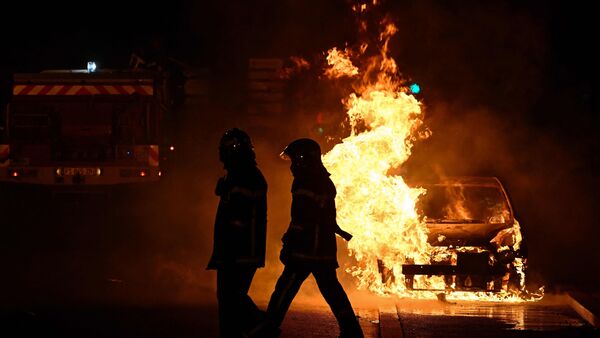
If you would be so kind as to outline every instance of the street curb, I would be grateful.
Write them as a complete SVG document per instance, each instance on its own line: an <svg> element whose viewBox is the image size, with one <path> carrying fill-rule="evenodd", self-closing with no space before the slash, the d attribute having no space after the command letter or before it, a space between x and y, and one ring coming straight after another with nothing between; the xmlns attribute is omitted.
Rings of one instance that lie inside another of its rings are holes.
<svg viewBox="0 0 600 338"><path fill-rule="evenodd" d="M600 327L600 321L598 317L574 298L571 294L567 293L566 296L569 305L587 322L592 326L597 329Z"/></svg>
<svg viewBox="0 0 600 338"><path fill-rule="evenodd" d="M380 332L379 338L404 338L403 330L401 324L396 306L393 306L387 306L379 308L379 323L380 327L379 334Z"/></svg>

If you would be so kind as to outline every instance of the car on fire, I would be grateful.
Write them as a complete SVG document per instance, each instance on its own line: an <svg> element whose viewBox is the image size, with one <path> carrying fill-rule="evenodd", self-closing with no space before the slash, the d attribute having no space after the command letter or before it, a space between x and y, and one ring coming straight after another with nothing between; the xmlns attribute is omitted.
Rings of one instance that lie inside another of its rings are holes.
<svg viewBox="0 0 600 338"><path fill-rule="evenodd" d="M417 210L423 218L428 230L428 241L432 248L430 260L427 264L415 264L410 259L401 266L407 290L424 290L423 284L417 282L419 276L443 276L446 291L480 291L497 292L506 291L517 292L524 291L527 253L522 237L519 223L515 218L509 198L500 180L494 177L448 177L426 182L416 182L410 185L427 190L417 203ZM391 277L380 267L384 280Z"/></svg>

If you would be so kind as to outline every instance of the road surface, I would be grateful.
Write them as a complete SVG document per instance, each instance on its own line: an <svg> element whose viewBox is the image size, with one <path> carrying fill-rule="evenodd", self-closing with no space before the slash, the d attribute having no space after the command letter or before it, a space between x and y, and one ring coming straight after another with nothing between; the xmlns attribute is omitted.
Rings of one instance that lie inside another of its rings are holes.
<svg viewBox="0 0 600 338"><path fill-rule="evenodd" d="M599 337L599 332L578 313L569 302L569 297L548 295L544 300L535 303L511 304L468 302L451 303L436 301L395 300L382 299L379 305L360 306L355 309L367 338L458 337ZM0 337L42 337L83 338L148 337L157 338L166 337L181 338L218 337L216 305L157 306L124 306L96 305L59 307L51 306L5 310L0 315ZM304 303L301 298L293 304L282 326L282 338L297 338L336 337L338 333L337 325L334 317L326 306Z"/></svg>

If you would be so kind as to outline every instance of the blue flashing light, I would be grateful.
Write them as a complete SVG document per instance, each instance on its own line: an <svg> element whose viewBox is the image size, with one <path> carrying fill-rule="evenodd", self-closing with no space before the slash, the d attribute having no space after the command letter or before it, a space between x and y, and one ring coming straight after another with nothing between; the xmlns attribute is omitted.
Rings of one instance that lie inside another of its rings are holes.
<svg viewBox="0 0 600 338"><path fill-rule="evenodd" d="M96 71L97 67L95 62L94 61L90 61L88 62L87 63L87 69L88 73L92 73Z"/></svg>
<svg viewBox="0 0 600 338"><path fill-rule="evenodd" d="M409 88L412 94L416 94L420 93L421 89L421 87L416 83L412 83Z"/></svg>

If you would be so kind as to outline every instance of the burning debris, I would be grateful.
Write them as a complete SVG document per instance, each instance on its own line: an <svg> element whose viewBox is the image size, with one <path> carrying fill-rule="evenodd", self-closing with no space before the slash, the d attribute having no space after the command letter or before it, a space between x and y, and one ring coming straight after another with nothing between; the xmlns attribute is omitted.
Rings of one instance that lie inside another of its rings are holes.
<svg viewBox="0 0 600 338"><path fill-rule="evenodd" d="M381 22L376 54L370 57L365 54L368 44L364 41L355 53L350 47L343 50L332 48L328 53L325 74L330 79L352 78L354 91L344 101L351 130L350 135L323 157L323 161L337 187L338 222L354 234L355 239L347 244L351 255L357 263L348 270L357 280L359 288L365 288L381 295L397 295L403 297L437 299L440 293L445 294L444 299L460 299L498 301L523 301L525 258L519 256L519 246L522 239L517 221L513 219L509 203L491 218L476 222L483 227L490 226L500 230L486 248L464 245L451 244L446 233L432 234L429 220L416 206L427 192L426 188L408 185L402 176L389 174L391 170L401 167L409 158L414 142L429 136L431 131L424 127L422 106L399 73L394 59L389 56L388 49L390 39L397 31L397 27L386 18ZM481 263L494 267L491 273L496 280L480 280L461 270L461 263L470 261L473 266ZM456 198L454 205L446 205L446 214L455 216L443 220L455 219L475 221L468 217L467 199ZM519 277L516 289L508 288L509 270ZM353 9L359 14L364 13L372 5L361 4ZM497 256L515 254L512 260L498 262ZM367 29L366 21L361 20L361 29ZM358 66L351 60L359 56ZM463 289L480 292L458 292ZM541 299L540 295L528 299Z"/></svg>

